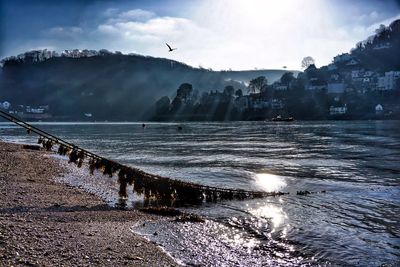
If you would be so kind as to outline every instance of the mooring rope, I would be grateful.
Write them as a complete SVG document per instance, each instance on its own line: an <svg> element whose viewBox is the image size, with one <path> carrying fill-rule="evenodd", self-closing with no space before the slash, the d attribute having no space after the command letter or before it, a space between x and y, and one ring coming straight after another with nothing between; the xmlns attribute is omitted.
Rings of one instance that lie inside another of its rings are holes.
<svg viewBox="0 0 400 267"><path fill-rule="evenodd" d="M52 149L53 144L59 145L58 152L61 155L68 155L70 163L75 163L80 168L84 161L85 157L90 158L88 163L91 175L97 169L112 177L114 173L118 173L118 181L120 185L119 193L121 197L127 197L126 189L128 185L132 185L135 194L142 195L147 199L153 198L157 200L168 201L176 201L182 204L189 203L197 203L205 201L230 200L236 199L241 200L252 198L262 198L262 197L283 195L290 193L276 192L254 191L249 190L224 188L203 185L169 178L147 173L137 168L124 165L112 160L105 158L75 145L36 127L12 115L0 110L0 116L7 120L27 129L27 133L35 133L39 135L38 143L48 150Z"/></svg>

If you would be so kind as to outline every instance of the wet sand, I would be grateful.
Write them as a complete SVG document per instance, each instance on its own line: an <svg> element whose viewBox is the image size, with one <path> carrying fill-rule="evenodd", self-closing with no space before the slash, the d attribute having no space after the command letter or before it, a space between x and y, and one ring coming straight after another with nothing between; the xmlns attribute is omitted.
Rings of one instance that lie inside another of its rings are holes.
<svg viewBox="0 0 400 267"><path fill-rule="evenodd" d="M80 189L55 182L55 178L67 172L67 168L59 161L51 157L48 152L23 149L21 145L0 142L0 266L178 266L175 262L156 245L133 233L129 230L133 223L149 220L157 220L156 216L148 215L135 210L119 210L109 207L99 198Z"/></svg>

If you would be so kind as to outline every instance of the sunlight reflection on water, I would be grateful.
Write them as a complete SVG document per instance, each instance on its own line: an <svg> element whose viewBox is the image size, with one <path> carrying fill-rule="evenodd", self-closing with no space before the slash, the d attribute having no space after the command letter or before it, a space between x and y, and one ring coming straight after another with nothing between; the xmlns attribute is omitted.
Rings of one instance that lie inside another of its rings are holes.
<svg viewBox="0 0 400 267"><path fill-rule="evenodd" d="M272 223L274 228L281 226L288 217L281 207L278 207L274 205L270 204L266 204L265 206L262 206L256 209L250 209L249 212L254 216L260 218L271 220Z"/></svg>
<svg viewBox="0 0 400 267"><path fill-rule="evenodd" d="M254 180L255 178L255 183L264 190L268 192L277 191L281 190L283 188L287 185L283 177L272 174L266 173L259 173L255 175Z"/></svg>

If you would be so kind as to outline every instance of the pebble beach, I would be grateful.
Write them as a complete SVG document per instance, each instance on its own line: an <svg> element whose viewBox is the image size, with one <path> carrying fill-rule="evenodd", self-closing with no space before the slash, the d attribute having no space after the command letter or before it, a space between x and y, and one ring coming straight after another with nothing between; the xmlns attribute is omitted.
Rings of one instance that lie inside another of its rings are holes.
<svg viewBox="0 0 400 267"><path fill-rule="evenodd" d="M23 147L23 145L0 142L0 266L177 266L176 262L164 252L157 245L130 231L130 227L134 223L157 220L156 216L145 214L135 210L120 210L109 206L101 199L78 188L55 182L56 178L68 172L65 162L56 159L48 152Z"/></svg>

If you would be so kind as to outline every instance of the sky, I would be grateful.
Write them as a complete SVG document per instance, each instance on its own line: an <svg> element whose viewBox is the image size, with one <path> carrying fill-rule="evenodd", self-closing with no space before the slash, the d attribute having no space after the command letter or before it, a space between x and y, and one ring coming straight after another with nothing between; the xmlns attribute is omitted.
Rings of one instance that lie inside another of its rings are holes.
<svg viewBox="0 0 400 267"><path fill-rule="evenodd" d="M400 19L400 0L394 0L192 0L166 0L162 1L148 0L128 1L116 0L0 0L0 58L19 54L29 50L45 48L59 52L66 49L104 49L173 59L197 67L211 68L215 70L274 69L282 69L285 65L288 69L301 70L301 59L311 55L316 61L317 66L328 65L335 55L349 51L356 43L365 39L373 34L380 24L387 25L395 19ZM166 42L177 48L174 52L168 52Z"/></svg>

